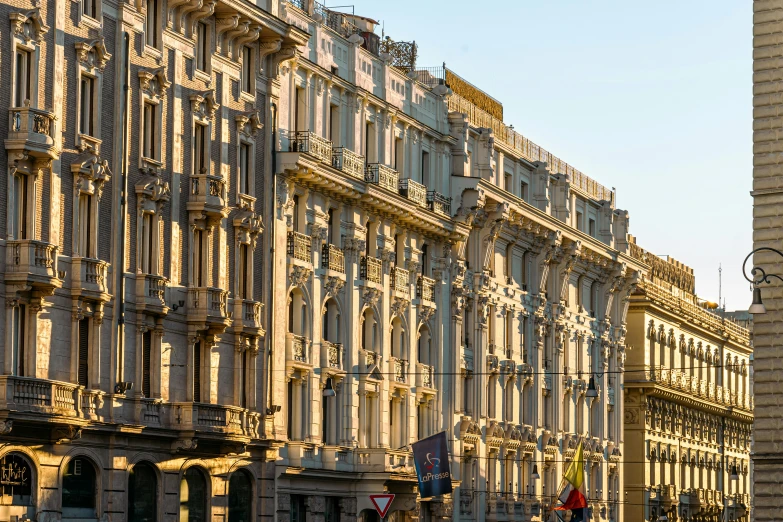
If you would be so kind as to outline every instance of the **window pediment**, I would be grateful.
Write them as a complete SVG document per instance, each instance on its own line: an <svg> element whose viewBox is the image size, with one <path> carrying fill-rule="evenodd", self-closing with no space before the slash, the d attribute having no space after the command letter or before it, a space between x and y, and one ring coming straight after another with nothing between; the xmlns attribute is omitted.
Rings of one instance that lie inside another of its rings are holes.
<svg viewBox="0 0 783 522"><path fill-rule="evenodd" d="M9 14L11 24L11 28L14 35L22 39L29 44L34 40L38 42L42 41L44 35L49 31L49 27L45 23L38 7L36 9L26 12L14 12Z"/></svg>
<svg viewBox="0 0 783 522"><path fill-rule="evenodd" d="M165 93L170 84L166 77L166 66L162 66L154 69L143 68L139 70L138 75L142 91L150 97L153 98L161 98L165 97Z"/></svg>
<svg viewBox="0 0 783 522"><path fill-rule="evenodd" d="M257 108L250 111L238 114L235 119L238 131L245 137L255 137L258 131L264 128L260 118L260 112Z"/></svg>
<svg viewBox="0 0 783 522"><path fill-rule="evenodd" d="M191 104L191 108L195 116L200 119L212 119L220 105L216 103L214 90L209 90L198 93L190 95Z"/></svg>
<svg viewBox="0 0 783 522"><path fill-rule="evenodd" d="M105 67L112 55L106 49L103 36L101 38L86 42L78 42L74 44L75 46L78 61L85 67L89 69L98 68L103 71Z"/></svg>

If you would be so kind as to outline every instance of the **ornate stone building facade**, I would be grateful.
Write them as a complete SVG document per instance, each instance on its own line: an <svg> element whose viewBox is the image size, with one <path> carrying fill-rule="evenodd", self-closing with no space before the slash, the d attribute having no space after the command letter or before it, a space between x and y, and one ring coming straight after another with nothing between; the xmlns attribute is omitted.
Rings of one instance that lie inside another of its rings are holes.
<svg viewBox="0 0 783 522"><path fill-rule="evenodd" d="M263 305L270 291L260 235L271 159L268 93L281 56L308 36L275 17L276 7L229 0L186 1L14 0L0 5L0 19L5 20L0 56L4 72L0 95L4 125L0 130L6 174L0 177L0 291L5 307L0 327L0 400L1 520L251 520L272 513L273 495L261 479L271 473L267 425Z"/></svg>
<svg viewBox="0 0 783 522"><path fill-rule="evenodd" d="M783 191L783 169L778 158L781 141L779 132L783 125L778 116L782 104L778 97L778 83L781 73L779 41L783 34L780 20L783 15L783 3L778 0L753 0L754 21L753 39L754 125L753 195L754 201L754 248L769 247L780 249L780 243L783 238L783 223L778 215ZM778 520L783 509L783 499L780 494L783 485L781 444L783 440L783 420L780 413L783 406L783 399L780 392L783 375L778 366L781 355L780 326L783 315L783 294L778 280L772 279L772 285L763 285L761 290L767 313L753 316L754 368L754 391L758 397L755 415L753 451L753 468L754 520L761 522ZM767 251L755 255L753 264L762 268L769 274L781 274L779 256Z"/></svg>
<svg viewBox="0 0 783 522"><path fill-rule="evenodd" d="M661 259L631 243L631 255L649 267L649 277L635 288L630 298L625 383L625 443L624 468L627 496L627 516L633 520L655 521L665 514L669 520L696 521L748 520L750 504L749 476L753 402L750 386L752 354L749 330L701 306L694 293L695 281L692 269L672 259Z"/></svg>
<svg viewBox="0 0 783 522"><path fill-rule="evenodd" d="M415 68L411 57L416 47L386 40L379 45L372 20L332 12L317 3L294 1L283 4L284 20L310 34L310 41L286 62L270 96L275 108L275 214L267 228L274 260L270 276L275 300L270 321L272 394L269 408L275 412L275 438L281 441L275 474L278 518L302 521L307 517L371 521L377 517L366 495L386 491L397 494L389 516L394 519L542 520L577 441L584 438L589 457L589 494L592 511L607 520L622 521L622 387L628 295L645 266L628 255L628 214L614 208L615 194L518 134L500 120L503 105L444 68ZM449 498L418 500L410 443L443 430L449 438L455 493ZM598 398L586 396L591 381Z"/></svg>

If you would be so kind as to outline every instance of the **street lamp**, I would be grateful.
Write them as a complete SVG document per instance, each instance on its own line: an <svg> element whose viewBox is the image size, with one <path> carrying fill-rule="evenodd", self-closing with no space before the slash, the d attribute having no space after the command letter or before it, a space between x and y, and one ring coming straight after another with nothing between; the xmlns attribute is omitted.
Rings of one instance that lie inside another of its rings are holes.
<svg viewBox="0 0 783 522"><path fill-rule="evenodd" d="M333 388L332 378L327 378L325 387L322 394L325 397L332 397L336 396L336 392Z"/></svg>
<svg viewBox="0 0 783 522"><path fill-rule="evenodd" d="M752 303L748 311L751 314L763 314L767 312L762 300L759 286L763 283L770 284L770 278L776 278L783 283L783 277L775 274L767 274L765 270L757 265L751 268L750 273L751 277L748 277L746 266L747 262L754 253L761 252L772 252L783 258L783 252L769 247L760 247L750 252L743 262L743 277L753 285L753 294Z"/></svg>
<svg viewBox="0 0 783 522"><path fill-rule="evenodd" d="M532 475L531 474L533 480L538 480L541 478L538 472L537 465L538 464L534 464L533 468Z"/></svg>
<svg viewBox="0 0 783 522"><path fill-rule="evenodd" d="M593 376L591 376L589 380L588 387L585 395L589 398L596 398L598 397L598 393L596 387L595 380Z"/></svg>

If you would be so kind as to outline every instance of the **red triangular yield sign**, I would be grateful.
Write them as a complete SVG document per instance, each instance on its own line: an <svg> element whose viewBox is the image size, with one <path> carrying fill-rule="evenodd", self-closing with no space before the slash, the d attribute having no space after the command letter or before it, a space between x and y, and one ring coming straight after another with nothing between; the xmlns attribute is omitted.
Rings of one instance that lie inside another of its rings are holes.
<svg viewBox="0 0 783 522"><path fill-rule="evenodd" d="M376 494L368 496L374 505L380 517L383 518L385 517L393 500L396 496L393 494Z"/></svg>

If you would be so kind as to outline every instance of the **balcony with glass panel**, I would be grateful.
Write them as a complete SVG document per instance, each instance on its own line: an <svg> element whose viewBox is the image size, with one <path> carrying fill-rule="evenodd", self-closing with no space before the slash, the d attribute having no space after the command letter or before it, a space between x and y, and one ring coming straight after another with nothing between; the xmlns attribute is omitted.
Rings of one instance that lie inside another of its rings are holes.
<svg viewBox="0 0 783 522"><path fill-rule="evenodd" d="M22 286L30 286L41 291L43 295L48 295L55 290L63 286L57 268L58 246L40 240L24 239L8 239L6 243L6 254L5 283Z"/></svg>
<svg viewBox="0 0 783 522"><path fill-rule="evenodd" d="M55 114L47 111L26 106L9 109L9 120L8 135L5 141L6 150L22 150L34 157L56 159L58 156L56 144L54 138L54 130Z"/></svg>

